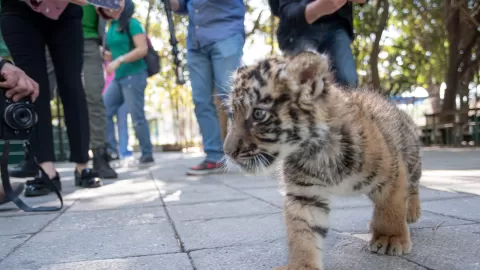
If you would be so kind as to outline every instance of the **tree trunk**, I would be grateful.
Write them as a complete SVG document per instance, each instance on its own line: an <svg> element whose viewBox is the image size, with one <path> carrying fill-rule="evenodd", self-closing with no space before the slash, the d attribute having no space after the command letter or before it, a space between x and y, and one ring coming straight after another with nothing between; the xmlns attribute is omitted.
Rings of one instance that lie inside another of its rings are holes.
<svg viewBox="0 0 480 270"><path fill-rule="evenodd" d="M460 23L460 14L459 10L455 5L455 0L445 0L445 4L447 21L446 20L447 28L447 35L449 43L448 56L448 67L446 76L446 80L447 88L446 87L442 108L442 112L448 112L452 111L456 109L456 102L457 90L459 83L457 60L459 56L458 48L460 43L460 33L459 29ZM453 121L453 117L447 115L440 120L443 122L448 122Z"/></svg>
<svg viewBox="0 0 480 270"><path fill-rule="evenodd" d="M153 0L149 0L149 2L147 14L145 27L145 31L147 35L148 36L151 23L150 24L151 18L151 13L153 9L155 1Z"/></svg>
<svg viewBox="0 0 480 270"><path fill-rule="evenodd" d="M275 18L272 14L270 17L270 30L271 46L271 50L270 54L273 55L275 51Z"/></svg>
<svg viewBox="0 0 480 270"><path fill-rule="evenodd" d="M377 30L375 33L375 39L373 44L371 53L370 58L370 63L372 79L372 84L373 88L380 91L380 80L378 68L378 56L380 52L380 42L383 32L387 25L389 14L389 0L380 0L383 9L378 26Z"/></svg>

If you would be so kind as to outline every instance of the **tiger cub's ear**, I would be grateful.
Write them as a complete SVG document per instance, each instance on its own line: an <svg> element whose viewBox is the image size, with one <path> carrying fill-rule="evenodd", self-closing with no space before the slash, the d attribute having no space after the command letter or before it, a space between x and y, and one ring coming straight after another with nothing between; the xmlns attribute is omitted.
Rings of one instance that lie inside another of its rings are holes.
<svg viewBox="0 0 480 270"><path fill-rule="evenodd" d="M296 83L302 91L308 91L308 94L314 98L318 97L323 92L325 80L329 75L329 60L327 55L318 53L313 51L304 51L293 57L287 67L287 72L291 78L295 80Z"/></svg>

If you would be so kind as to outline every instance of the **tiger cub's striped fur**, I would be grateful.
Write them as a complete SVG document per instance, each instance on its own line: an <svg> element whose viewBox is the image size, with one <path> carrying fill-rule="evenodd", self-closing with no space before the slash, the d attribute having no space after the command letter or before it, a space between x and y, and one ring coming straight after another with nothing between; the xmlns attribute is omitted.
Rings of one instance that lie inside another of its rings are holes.
<svg viewBox="0 0 480 270"><path fill-rule="evenodd" d="M286 223L289 249L289 265L281 269L297 270L304 269L323 269L323 243L328 231L329 198L330 194L367 194L375 206L370 227L372 234L370 250L379 254L403 255L410 252L412 245L407 223L416 222L421 213L418 192L418 184L421 173L420 146L414 122L402 111L378 94L360 89L347 91L341 89L332 82L327 56L310 52L304 52L290 58L278 56L268 58L253 65L239 68L233 76L233 89L228 102L233 114L233 120L223 147L228 158L247 171L254 172L260 167L275 167L280 169L286 191L284 210Z"/></svg>

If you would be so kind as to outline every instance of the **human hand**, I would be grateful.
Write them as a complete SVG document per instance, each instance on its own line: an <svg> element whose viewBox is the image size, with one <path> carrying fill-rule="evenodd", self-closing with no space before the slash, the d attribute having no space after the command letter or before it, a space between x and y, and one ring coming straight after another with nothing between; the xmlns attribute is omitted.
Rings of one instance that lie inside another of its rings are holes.
<svg viewBox="0 0 480 270"><path fill-rule="evenodd" d="M112 61L112 56L110 52L108 50L102 49L102 53L103 59L106 61L110 61L108 62Z"/></svg>
<svg viewBox="0 0 480 270"><path fill-rule="evenodd" d="M354 3L363 4L367 2L367 0L347 0L353 2Z"/></svg>
<svg viewBox="0 0 480 270"><path fill-rule="evenodd" d="M337 11L338 10L347 3L347 0L315 0L316 3L317 1L317 9L321 16L329 15Z"/></svg>
<svg viewBox="0 0 480 270"><path fill-rule="evenodd" d="M117 59L111 62L107 65L106 71L108 75L112 74L120 65L121 64L119 60Z"/></svg>
<svg viewBox="0 0 480 270"><path fill-rule="evenodd" d="M21 99L27 96L31 97L32 102L35 101L39 94L39 85L32 79L23 71L17 67L9 63L5 63L0 72L0 76L5 80L0 82L0 87L5 88L6 92L5 94L7 98L11 98L14 102L18 102Z"/></svg>

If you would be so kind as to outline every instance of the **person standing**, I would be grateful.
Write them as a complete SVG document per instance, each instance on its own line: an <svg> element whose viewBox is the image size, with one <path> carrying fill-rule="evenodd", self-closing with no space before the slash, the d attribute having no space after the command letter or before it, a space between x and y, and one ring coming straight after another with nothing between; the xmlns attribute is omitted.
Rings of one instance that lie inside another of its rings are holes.
<svg viewBox="0 0 480 270"><path fill-rule="evenodd" d="M35 177L38 173L38 169L35 164L33 155L27 149L24 144L24 160L15 166L8 168L9 176L12 177L20 178ZM50 92L50 101L56 96L56 88L57 84L56 82L55 71L51 57L47 46L45 46L46 67L48 76Z"/></svg>
<svg viewBox="0 0 480 270"><path fill-rule="evenodd" d="M70 161L75 162L74 177L76 186L90 188L102 187L102 179L92 170L88 167L90 134L88 110L82 82L83 52L82 9L81 5L87 4L85 0L53 0L37 2L12 0L2 0L2 8L0 18L2 34L13 59L18 67L39 84L40 89L39 98L34 102L38 118L38 122L30 139L33 154L46 174L39 173L33 180L27 181L25 192L25 196L40 196L49 194L51 190L46 181L47 177L61 190L60 176L57 171L54 164L54 152L50 102L49 80L46 67L45 46L49 49L54 65L58 89L63 105L70 147Z"/></svg>
<svg viewBox="0 0 480 270"><path fill-rule="evenodd" d="M118 143L115 134L115 125L112 117L107 118L107 140L108 146L107 150L110 160L114 160L118 159L123 160L127 160L133 157L133 153L128 147L129 138L128 123L128 108L125 102L118 109L116 113L116 119L118 134ZM106 80L105 86L102 92L102 94L104 93L110 83L115 77L115 72L110 74L105 74ZM109 61L105 62L105 66L108 66Z"/></svg>
<svg viewBox="0 0 480 270"><path fill-rule="evenodd" d="M111 61L106 68L107 75L115 72L115 77L110 83L104 94L104 101L106 109L107 118L113 117L121 106L125 103L131 116L136 136L139 141L141 152L141 156L139 160L140 165L146 165L154 163L153 152L153 146L151 142L149 126L145 114L145 91L147 84L147 64L143 58L147 55L148 49L148 45L146 35L142 25L137 19L133 18L135 7L132 0L125 0L122 8L116 12L101 8L96 9L104 19L112 20L106 36L106 46L108 50L104 53L111 55ZM115 130L110 125L107 130ZM110 57L104 57L107 61ZM113 120L112 122L107 125L113 124Z"/></svg>
<svg viewBox="0 0 480 270"><path fill-rule="evenodd" d="M358 76L356 72L356 67L351 47L351 43L354 38L353 23L353 3L358 3L362 4L369 0L304 0L300 1L294 0L269 0L269 5L271 10L274 15L279 17L280 23L277 32L277 36L280 49L284 54L290 55L294 55L306 49L312 49L329 55L337 83L346 87L356 87L358 84Z"/></svg>
<svg viewBox="0 0 480 270"><path fill-rule="evenodd" d="M195 107L195 113L203 139L203 149L206 154L205 160L196 166L189 168L187 175L200 175L219 172L222 166L221 160L224 155L220 124L214 99L214 90L215 88L220 99L224 100L228 93L230 75L240 66L245 42L245 29L244 25L245 7L243 0L213 0L209 1L195 0L170 0L172 8L177 14L188 15L189 20L187 42L187 64L192 90L192 95Z"/></svg>
<svg viewBox="0 0 480 270"><path fill-rule="evenodd" d="M101 54L100 49L105 32L106 22L97 14L96 9L93 5L83 5L83 13L82 22L84 38L84 63L83 67L84 85L89 114L90 128L90 147L93 153L93 169L98 173L100 177L110 179L118 177L116 172L112 169L109 163L107 154L106 131L107 128L105 106L103 101L102 90L105 84L103 66L103 58Z"/></svg>

